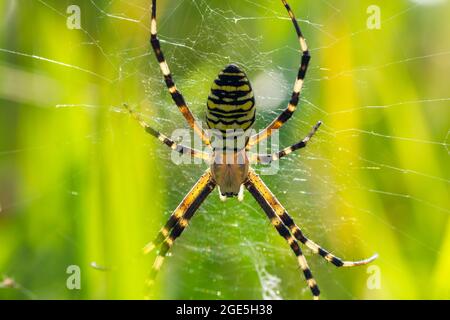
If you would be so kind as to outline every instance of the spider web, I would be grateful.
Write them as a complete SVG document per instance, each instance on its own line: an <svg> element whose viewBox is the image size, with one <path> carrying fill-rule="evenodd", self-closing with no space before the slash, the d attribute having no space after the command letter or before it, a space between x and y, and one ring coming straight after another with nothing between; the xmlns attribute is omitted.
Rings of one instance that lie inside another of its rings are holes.
<svg viewBox="0 0 450 320"><path fill-rule="evenodd" d="M423 63L440 63L450 55L450 43L424 49L423 54L411 51L401 53L396 60L387 60L378 55L359 62L357 67L336 69L319 62L345 40L357 45L371 36L365 25L365 7L361 5L362 22L359 29L335 32L333 19L352 15L345 1L302 1L300 12L298 1L290 1L308 41L313 59L302 96L300 108L280 133L280 145L284 147L296 142L306 135L317 120L322 120L324 125L308 147L282 160L277 176L261 176L307 235L339 256L351 259L367 256L378 250L376 240L367 241L364 235L371 228L360 221L370 221L380 230L389 230L402 242L419 247L430 255L441 257L440 247L423 236L412 234L390 215L380 212L389 209L352 199L348 194L359 195L363 199L376 198L406 208L412 203L431 215L447 217L450 211L447 201L437 200L431 195L408 193L382 182L384 176L393 180L404 179L447 189L450 181L447 171L441 175L407 166L391 158L391 153L372 153L369 146L398 145L403 148L423 148L441 157L449 154L450 129L447 120L425 137L419 135L395 135L395 130L375 131L372 119L380 119L379 112L396 114L399 109L410 108L414 112L434 111L427 120L433 123L437 110L448 120L448 92L436 92L413 99L393 95L391 100L385 103L369 98L374 74L381 76L395 67L416 68ZM266 0L220 1L192 0L160 1L158 24L162 46L178 86L198 119L205 118L205 104L211 83L221 68L232 62L238 62L247 71L255 93L258 110L256 128L260 130L284 109L291 93L299 61L299 48L292 25L279 1ZM262 211L248 193L243 203L232 200L222 204L215 191L195 216L189 228L178 241L164 267L159 281L165 284L161 298L244 298L287 299L308 298L309 294L292 253L270 224ZM111 30L119 30L125 22L148 31L148 7L141 1L112 0L100 3L92 0L84 3L83 10L88 10L91 21L83 30L84 36L79 46L94 46L100 59L109 60L112 71L106 76L95 71L43 56L2 48L3 54L24 55L43 63L52 63L96 76L119 87L130 81L140 81L143 94L130 98L124 92L122 101L116 101L107 106L99 105L92 101L83 102L62 100L54 105L58 108L109 108L112 114L121 112L120 103L127 102L138 109L151 124L169 135L175 129L186 126L163 85L160 72L145 37L140 47L129 47L117 35L117 42L105 48L101 29L94 28L106 19ZM150 217L154 221L165 220L205 169L205 165L174 165L166 148L158 145L148 156L159 163L154 173L167 185L160 193L170 195L165 203L158 204L164 217ZM360 298L345 288L350 276L364 285L367 277L365 268L338 275L335 268L304 250L319 284L343 298ZM322 89L349 78L354 79L354 86L366 104L342 105L338 96L332 109L320 95ZM416 14L416 10L427 10L426 1L404 1L397 11L382 18L386 29L400 17ZM39 4L58 18L64 16L64 9L50 1L38 0ZM365 145L356 150L335 142L353 138L363 140ZM359 117L357 127L340 127L338 122L347 117ZM384 260L382 251L380 262L392 268L403 268L395 263ZM283 30L279 37L272 36L272 30ZM397 214L404 219L409 214L401 210Z"/></svg>

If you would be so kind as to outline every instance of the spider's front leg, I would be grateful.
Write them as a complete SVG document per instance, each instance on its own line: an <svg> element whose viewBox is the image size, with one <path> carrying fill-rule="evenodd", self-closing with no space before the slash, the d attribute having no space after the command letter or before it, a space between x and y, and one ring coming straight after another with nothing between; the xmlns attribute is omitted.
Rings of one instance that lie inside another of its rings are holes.
<svg viewBox="0 0 450 320"><path fill-rule="evenodd" d="M150 41L158 62L165 81L166 85L173 100L191 128L199 135L204 143L209 146L211 143L207 133L198 124L194 116L187 105L183 96L181 92L177 88L166 60L163 53L158 36L157 31L156 8L156 0L152 0L151 15L151 37Z"/></svg>
<svg viewBox="0 0 450 320"><path fill-rule="evenodd" d="M261 141L271 136L274 130L281 128L292 116L296 110L299 103L299 101L309 64L311 58L306 41L302 33L299 25L295 17L295 16L286 0L281 0L287 11L293 23L300 45L302 53L301 62L290 101L286 109L262 131L252 136L249 141L247 148L248 151L252 146L256 145Z"/></svg>
<svg viewBox="0 0 450 320"><path fill-rule="evenodd" d="M157 245L161 246L153 265L148 283L149 286L153 284L155 278L162 265L165 258L168 252L173 245L175 240L178 238L188 225L190 220L203 202L214 189L216 184L213 180L209 168L197 182L174 211L165 225L159 232L155 240L144 247L144 253L150 253Z"/></svg>

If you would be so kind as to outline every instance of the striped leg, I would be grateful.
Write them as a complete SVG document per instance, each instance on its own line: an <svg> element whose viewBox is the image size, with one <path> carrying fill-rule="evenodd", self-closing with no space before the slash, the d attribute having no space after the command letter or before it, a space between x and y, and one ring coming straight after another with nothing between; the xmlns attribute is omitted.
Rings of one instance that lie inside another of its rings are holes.
<svg viewBox="0 0 450 320"><path fill-rule="evenodd" d="M250 177L245 184L246 187L260 205L273 225L281 236L286 239L290 246L292 250L295 254L298 260L299 265L302 270L307 283L312 293L315 300L318 300L320 295L320 291L304 256L298 243L294 238L285 224L280 220L270 202L269 203L263 193L259 190L254 180Z"/></svg>
<svg viewBox="0 0 450 320"><path fill-rule="evenodd" d="M189 155L193 157L202 159L209 162L211 155L202 151L200 151L178 144L174 141L158 131L153 128L144 121L137 113L130 109L128 105L124 103L124 108L134 117L145 130L145 131L159 140L164 144L173 150L181 154L185 155Z"/></svg>
<svg viewBox="0 0 450 320"><path fill-rule="evenodd" d="M206 132L199 126L190 110L187 105L183 96L176 86L171 73L168 65L164 57L158 37L157 32L156 7L156 0L152 0L151 19L151 38L150 42L155 53L157 59L167 87L172 98L191 128L200 136L202 140L206 145L210 145L210 141L208 137Z"/></svg>
<svg viewBox="0 0 450 320"><path fill-rule="evenodd" d="M306 147L311 138L312 138L319 128L321 126L322 122L319 121L313 128L311 131L304 139L297 143L278 152L276 152L270 155L256 155L256 162L258 163L265 164L269 164L274 161L276 161L282 158L299 149Z"/></svg>
<svg viewBox="0 0 450 320"><path fill-rule="evenodd" d="M289 5L286 0L281 0L286 8L295 28L300 44L301 49L303 53L300 66L293 90L292 96L287 108L267 127L259 133L251 137L248 144L247 149L248 150L253 146L257 144L261 141L271 136L273 130L277 130L278 129L291 118L297 107L299 102L299 99L309 64L310 58L311 58L308 49L307 44L296 19Z"/></svg>
<svg viewBox="0 0 450 320"><path fill-rule="evenodd" d="M214 189L216 185L213 180L209 168L206 173L201 177L175 210L165 225L158 234L155 240L144 247L144 253L148 253L153 250L156 246L161 245L161 248L154 262L150 276L149 285L152 284L157 274L161 267L167 253L172 246L174 242L181 234L188 225L189 221L206 198Z"/></svg>
<svg viewBox="0 0 450 320"><path fill-rule="evenodd" d="M298 227L278 200L254 171L250 170L248 180L252 184L271 206L276 214L284 224L287 226L294 237L314 252L333 264L338 267L350 267L368 264L377 258L377 254L367 259L359 261L344 261L321 247L304 236L300 228Z"/></svg>

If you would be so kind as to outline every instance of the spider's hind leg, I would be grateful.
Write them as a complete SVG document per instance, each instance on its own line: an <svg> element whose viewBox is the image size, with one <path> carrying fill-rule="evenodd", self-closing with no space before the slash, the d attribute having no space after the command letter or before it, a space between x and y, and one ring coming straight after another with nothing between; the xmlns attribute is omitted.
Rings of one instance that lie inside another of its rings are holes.
<svg viewBox="0 0 450 320"><path fill-rule="evenodd" d="M342 259L331 253L303 235L302 231L300 229L287 214L283 219L288 226L295 238L301 242L314 252L322 257L326 260L331 263L337 267L351 267L369 264L377 258L379 254L375 254L368 258L363 260L355 261L346 261Z"/></svg>
<svg viewBox="0 0 450 320"><path fill-rule="evenodd" d="M312 241L305 237L301 230L295 223L281 204L264 183L252 170L249 174L249 179L259 192L264 195L265 199L273 208L279 218L287 227L296 239L305 245L315 253L323 257L324 259L338 267L350 267L368 264L376 259L378 257L377 253L370 258L358 261L345 261L326 250Z"/></svg>
<svg viewBox="0 0 450 320"><path fill-rule="evenodd" d="M262 131L250 137L250 139L247 148L248 151L253 146L258 144L261 141L271 136L275 130L279 129L292 117L298 106L300 100L300 96L302 92L303 86L311 57L306 41L295 16L292 10L286 0L281 0L286 9L294 27L300 46L302 53L301 60L296 80L295 81L293 90L289 104L283 112L276 118Z"/></svg>
<svg viewBox="0 0 450 320"><path fill-rule="evenodd" d="M287 227L281 220L272 206L267 200L266 194L259 189L253 178L254 174L250 171L249 178L246 182L245 186L262 208L272 224L283 238L287 241L297 258L300 268L301 268L308 286L313 294L314 300L318 300L320 295L320 291L309 267L305 257L303 254L298 242L293 236Z"/></svg>
<svg viewBox="0 0 450 320"><path fill-rule="evenodd" d="M214 189L216 185L211 176L210 170L207 170L205 174L201 177L175 210L170 217L163 228L159 232L155 240L144 247L144 253L148 253L154 249L155 247L160 245L160 249L154 261L148 282L148 285L152 285L157 274L161 267L168 252L173 245L175 241L187 227L190 220L203 202Z"/></svg>

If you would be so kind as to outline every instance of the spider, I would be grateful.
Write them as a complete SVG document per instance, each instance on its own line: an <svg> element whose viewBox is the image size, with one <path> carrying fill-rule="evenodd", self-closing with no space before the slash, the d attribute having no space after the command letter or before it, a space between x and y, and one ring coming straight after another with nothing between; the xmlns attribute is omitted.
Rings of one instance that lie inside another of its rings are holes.
<svg viewBox="0 0 450 320"><path fill-rule="evenodd" d="M239 201L243 200L244 187L254 197L280 235L286 240L297 259L314 299L319 299L320 291L301 249L299 242L337 267L350 267L368 264L377 258L377 254L367 259L359 261L344 261L307 238L272 192L250 166L249 149L261 141L271 136L274 130L281 128L291 117L296 110L310 59L307 44L292 10L286 0L281 0L291 19L302 51L301 62L290 102L285 110L263 130L256 134L246 135L244 146L239 148L218 147L211 142L211 136L197 122L187 105L183 96L176 86L168 65L164 57L157 34L156 0L152 0L151 15L151 43L169 92L174 102L192 129L212 151L211 153L195 150L177 143L148 125L141 117L126 105L127 109L147 132L175 151L208 161L211 166L200 178L174 211L155 239L143 248L145 255L160 246L151 271L148 284L152 284L168 252L176 240L187 227L190 220L203 202L217 185L222 200L237 196ZM250 83L244 71L237 64L230 64L223 69L214 81L207 103L207 115L206 119L209 129L213 129L216 140L235 140L237 135L229 133L235 130L247 133L255 121L255 101ZM299 149L304 148L322 124L318 122L304 139L294 145L272 154L258 154L252 158L257 163L267 164L278 160Z"/></svg>

